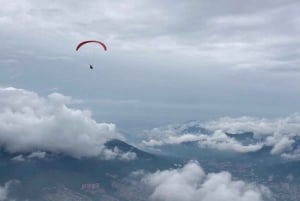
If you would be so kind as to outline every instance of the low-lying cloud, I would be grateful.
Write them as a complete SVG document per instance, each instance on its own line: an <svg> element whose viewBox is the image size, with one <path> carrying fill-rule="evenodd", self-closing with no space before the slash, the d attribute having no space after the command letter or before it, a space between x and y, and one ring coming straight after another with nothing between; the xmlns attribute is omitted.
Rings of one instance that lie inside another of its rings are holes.
<svg viewBox="0 0 300 201"><path fill-rule="evenodd" d="M7 182L6 184L3 185L5 186L0 186L0 201L2 201L6 200L8 191L8 188L9 186Z"/></svg>
<svg viewBox="0 0 300 201"><path fill-rule="evenodd" d="M8 198L9 190L12 184L14 183L18 183L20 181L15 180L12 180L8 181L2 185L0 183L0 201L4 201L8 200Z"/></svg>
<svg viewBox="0 0 300 201"><path fill-rule="evenodd" d="M12 158L11 159L12 161L21 162L32 159L43 159L45 158L47 154L46 152L36 151L37 152L33 152L27 155L20 154L20 155L15 156Z"/></svg>
<svg viewBox="0 0 300 201"><path fill-rule="evenodd" d="M129 152L123 152L116 147L113 148L115 149L104 149L101 155L103 159L108 160L119 159L117 160L128 161L134 160L138 157L137 156L135 152L127 151Z"/></svg>
<svg viewBox="0 0 300 201"><path fill-rule="evenodd" d="M220 201L218 200L227 201L262 201L271 199L271 193L268 188L263 186L245 182L240 180L234 180L229 172L212 173L206 174L198 163L193 160L181 168L169 170L159 171L144 176L142 180L151 190L150 200L157 201Z"/></svg>
<svg viewBox="0 0 300 201"><path fill-rule="evenodd" d="M58 153L63 153L77 158L97 156L103 153L105 141L115 138L122 138L122 136L118 133L114 124L110 123L99 123L94 120L90 111L72 108L67 105L74 100L71 98L58 93L53 93L44 98L34 92L15 88L9 87L7 88L0 88L0 137L1 147L10 153L25 152L34 152L29 157L43 157L42 151L46 151Z"/></svg>
<svg viewBox="0 0 300 201"><path fill-rule="evenodd" d="M230 150L243 153L248 152L254 152L259 150L265 146L271 147L270 155L280 155L285 158L292 159L300 159L300 148L299 144L300 134L300 114L294 114L284 118L271 119L248 117L233 118L227 117L221 118L215 121L211 121L202 123L198 122L194 122L181 125L171 126L164 128L156 128L146 132L147 137L148 138L141 143L147 146L159 146L167 144L179 144L185 142L197 141L200 147L212 148L222 150ZM245 133L249 136L244 136L245 139L241 139Z"/></svg>

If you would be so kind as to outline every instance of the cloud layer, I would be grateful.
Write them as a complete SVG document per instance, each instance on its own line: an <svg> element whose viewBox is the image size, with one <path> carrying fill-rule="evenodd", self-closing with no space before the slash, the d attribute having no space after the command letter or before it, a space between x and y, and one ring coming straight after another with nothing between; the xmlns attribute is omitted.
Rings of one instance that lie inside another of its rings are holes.
<svg viewBox="0 0 300 201"><path fill-rule="evenodd" d="M151 194L150 199L154 201L220 201L218 200L227 201L261 201L271 199L271 192L265 187L247 183L243 181L233 179L230 173L227 172L213 173L206 174L198 163L193 160L181 168L161 171L146 175L143 179L144 183L151 188Z"/></svg>
<svg viewBox="0 0 300 201"><path fill-rule="evenodd" d="M34 152L29 157L43 157L42 152L35 152L39 151L61 152L75 157L94 156L100 155L103 151L105 142L114 138L123 138L116 130L116 125L109 123L98 123L93 119L90 111L71 108L66 105L73 101L72 98L56 93L52 93L46 97L42 97L33 92L15 88L9 87L7 88L0 88L0 138L1 146L7 151L12 153L17 152Z"/></svg>
<svg viewBox="0 0 300 201"><path fill-rule="evenodd" d="M259 150L264 146L268 146L272 148L270 154L276 155L280 155L288 159L300 159L299 151L300 149L300 125L300 114L295 114L284 118L271 119L247 117L233 118L228 117L220 118L219 120L206 122L202 123L198 122L193 122L177 126L169 126L165 128L156 128L146 132L148 139L143 141L143 144L149 146L158 146L166 144L178 144L183 142L198 141L200 147L207 147L222 150L231 150L239 152L254 152ZM248 139L237 139L247 133L251 133L251 136L245 137Z"/></svg>
<svg viewBox="0 0 300 201"><path fill-rule="evenodd" d="M197 119L209 116L234 115L280 115L294 112L298 105L300 80L295 72L299 70L299 50L300 32L299 28L298 0L253 0L245 4L238 0L220 0L216 2L208 0L198 1L193 0L187 1L130 0L126 1L92 0L75 4L69 0L60 1L17 0L13 1L0 0L1 5L0 12L0 39L2 43L0 51L0 78L3 85L18 86L44 93L48 89L57 88L75 97L91 100L136 100L140 102L131 104L121 103L116 108L114 104L98 104L93 112L106 119L126 125L133 122L146 126L153 122L157 125L172 121L184 121L188 119ZM100 39L108 45L108 50L105 54L98 46L91 45L76 53L75 48L78 42L87 39ZM96 64L93 73L87 71L89 63Z"/></svg>
<svg viewBox="0 0 300 201"><path fill-rule="evenodd" d="M297 8L299 4L298 0L276 1L267 0L263 2L255 0L245 5L237 0L222 0L217 2L205 1L198 2L194 1L179 2L167 1L146 1L140 2L133 0L124 2L120 1L113 2L106 0L98 1L92 0L88 3L82 2L75 5L70 1L55 1L17 0L13 2L0 1L2 6L0 10L2 14L0 20L0 27L4 32L2 37L11 34L10 38L17 36L22 36L21 40L25 38L35 38L36 42L30 41L32 49L43 47L37 43L43 41L49 46L52 40L65 40L65 44L82 39L84 37L96 38L100 36L103 40L107 41L115 48L121 50L176 52L197 56L203 60L215 63L219 62L225 64L234 65L241 68L269 68L275 70L290 71L299 70L298 47L294 44L299 44L299 17ZM47 55L45 51L38 53L41 58L63 60L68 58L67 53L63 56ZM11 62L18 60L23 53L18 49L17 56L6 54L2 61ZM12 40L6 40L8 50L13 50L17 47ZM61 46L58 51L66 51L65 47ZM54 45L49 52L54 53ZM25 46L30 45L25 42Z"/></svg>

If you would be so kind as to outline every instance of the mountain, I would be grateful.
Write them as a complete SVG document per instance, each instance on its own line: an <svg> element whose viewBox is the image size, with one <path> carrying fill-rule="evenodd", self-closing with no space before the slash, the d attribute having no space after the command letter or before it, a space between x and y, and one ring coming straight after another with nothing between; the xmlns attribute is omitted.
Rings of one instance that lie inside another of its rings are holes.
<svg viewBox="0 0 300 201"><path fill-rule="evenodd" d="M11 192L10 198L17 200L45 201L72 200L132 200L132 197L139 197L143 200L144 195L139 192L132 191L132 186L128 177L131 173L137 170L154 171L158 169L166 169L172 167L176 162L174 159L145 152L120 140L112 140L105 144L106 148L112 150L116 148L122 152L133 152L138 156L133 160L128 161L116 160L106 160L95 157L78 159L62 154L52 153L48 153L46 157L42 159L36 158L30 158L25 157L28 153L19 153L11 154L2 150L0 153L0 185L10 180L18 180ZM24 161L11 159L21 154L23 154Z"/></svg>
<svg viewBox="0 0 300 201"><path fill-rule="evenodd" d="M146 159L150 159L154 157L154 155L141 150L133 146L128 144L125 142L118 139L114 139L105 143L105 146L107 149L114 150L115 147L119 148L117 149L124 153L128 152L132 152L136 154L138 158Z"/></svg>
<svg viewBox="0 0 300 201"><path fill-rule="evenodd" d="M234 134L226 132L225 134L229 137L234 139L244 145L256 144L258 141L258 140L254 138L254 133L252 132L243 132L245 133Z"/></svg>
<svg viewBox="0 0 300 201"><path fill-rule="evenodd" d="M259 151L251 153L238 153L230 151L223 151L215 149L200 148L197 141L173 145L166 145L159 147L162 155L155 153L151 153L137 148L123 141L114 139L105 144L106 149L113 150L118 150L123 153L131 152L136 154L137 157L133 160L105 160L99 157L85 158L78 159L63 154L51 153L47 153L46 158L30 158L26 157L29 153L8 153L3 150L0 151L0 184L2 185L8 181L13 181L9 190L9 197L11 200L22 201L26 200L35 201L73 201L77 200L86 201L104 200L107 201L148 201L149 190L143 186L138 177L131 176L133 172L139 173L146 172L153 172L177 167L191 160L197 160L203 168L205 172L210 173L223 171L227 171L231 173L233 178L265 185L273 191L277 200L289 200L288 197L296 198L298 194L297 188L300 181L300 176L299 168L300 162L296 161L284 161L279 158L275 159L270 154L271 147L264 147ZM21 154L23 154L23 161L11 159ZM248 139L252 134L246 134L238 140Z"/></svg>
<svg viewBox="0 0 300 201"><path fill-rule="evenodd" d="M202 134L206 134L210 132L206 129L198 125L188 125L183 129L182 128L181 133L188 133L197 134L201 133Z"/></svg>

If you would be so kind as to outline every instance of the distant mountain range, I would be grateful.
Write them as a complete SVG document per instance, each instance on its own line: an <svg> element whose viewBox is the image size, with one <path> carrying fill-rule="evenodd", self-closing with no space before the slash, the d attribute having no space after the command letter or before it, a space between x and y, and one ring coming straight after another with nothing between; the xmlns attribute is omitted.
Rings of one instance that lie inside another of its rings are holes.
<svg viewBox="0 0 300 201"><path fill-rule="evenodd" d="M141 150L131 145L130 145L123 141L118 139L114 139L105 143L105 147L108 149L112 150L116 147L121 151L124 153L128 152L132 152L136 154L138 158L143 159L153 159L154 155Z"/></svg>
<svg viewBox="0 0 300 201"><path fill-rule="evenodd" d="M25 161L11 159L21 154L28 155L28 153L19 153L11 154L2 150L0 153L0 184L10 180L18 180L19 182L13 189L13 195L9 198L17 200L25 200L24 198L35 201L51 200L55 201L67 197L76 197L76 192L81 200L103 199L120 200L131 200L124 197L120 197L119 187L126 191L126 186L123 180L134 171L142 169L146 171L154 171L158 169L165 169L171 167L176 162L173 158L169 158L145 152L123 141L115 139L107 142L105 145L107 149L115 149L116 146L120 151L125 152L131 151L138 155L136 159L131 161L111 160L106 160L99 158L84 158L78 159L62 154L47 153L46 157L42 159L34 158L23 160ZM87 192L92 189L83 190L81 186L99 186L96 193ZM131 195L138 196L144 197L144 195Z"/></svg>
<svg viewBox="0 0 300 201"><path fill-rule="evenodd" d="M112 150L117 149L124 153L128 152L132 152L136 154L136 159L128 161L116 160L105 160L97 157L77 159L63 154L51 153L47 153L46 158L25 158L30 153L8 153L3 150L0 151L0 183L2 184L10 180L18 181L13 184L9 194L10 199L18 201L30 200L31 201L58 201L65 200L69 201L73 200L90 201L96 200L121 201L147 201L147 191L140 183L133 180L130 176L133 172L140 170L147 172L154 172L159 169L161 170L174 168L191 160L198 160L206 172L213 172L228 171L232 173L233 177L247 181L260 183L272 187L275 192L282 187L277 182L287 181L288 177L296 186L300 181L300 162L285 162L269 154L271 147L264 146L260 151L245 154L228 151L221 151L214 149L200 148L197 141L181 143L181 144L166 145L159 147L161 152L148 152L137 148L121 140L114 139L105 144L106 149ZM247 133L238 135L227 133L228 136L244 142L250 142L253 137L253 133ZM26 160L13 160L11 159L22 154ZM287 191L286 195L293 192Z"/></svg>

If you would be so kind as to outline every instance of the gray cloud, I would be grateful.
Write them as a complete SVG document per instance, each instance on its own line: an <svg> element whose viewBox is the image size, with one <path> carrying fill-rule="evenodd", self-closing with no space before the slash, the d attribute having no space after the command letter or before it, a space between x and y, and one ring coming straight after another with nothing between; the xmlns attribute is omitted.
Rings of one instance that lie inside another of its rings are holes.
<svg viewBox="0 0 300 201"><path fill-rule="evenodd" d="M229 172L212 173L206 174L198 163L193 160L181 168L169 170L158 171L154 173L146 175L143 179L144 183L152 189L151 193L150 200L161 201L216 201L220 200L229 201L262 201L271 199L271 192L266 187L248 183L240 180L234 180Z"/></svg>
<svg viewBox="0 0 300 201"><path fill-rule="evenodd" d="M9 190L12 184L14 183L18 183L20 181L16 180L9 180L11 181L7 181L4 185L0 185L0 201L4 201L8 200L8 198Z"/></svg>
<svg viewBox="0 0 300 201"><path fill-rule="evenodd" d="M18 155L10 159L13 161L20 162L22 162L26 160L24 156L21 154L22 155Z"/></svg>
<svg viewBox="0 0 300 201"><path fill-rule="evenodd" d="M75 157L94 156L100 155L104 148L104 143L108 140L115 138L123 138L117 133L115 125L110 123L98 123L93 119L90 111L71 108L66 105L72 102L72 98L56 93L52 93L46 97L42 97L33 92L9 87L11 88L0 88L0 137L1 145L6 151L13 152L32 151L31 157L42 157L43 152L39 153L34 151L42 151L61 152Z"/></svg>
<svg viewBox="0 0 300 201"><path fill-rule="evenodd" d="M291 152L283 153L282 154L283 157L290 160L300 160L300 150L298 146L297 149L292 150Z"/></svg>
<svg viewBox="0 0 300 201"><path fill-rule="evenodd" d="M59 59L57 51L69 56L70 49L60 43L69 44L72 48L75 42L85 38L101 38L109 43L114 50L130 50L135 52L146 51L159 51L184 52L206 58L213 62L217 59L220 63L234 65L239 67L277 68L283 63L282 69L296 68L299 63L298 59L299 51L298 44L300 40L299 35L299 19L297 7L300 3L294 0L284 1L256 1L247 2L247 6L236 0L224 0L216 2L206 1L199 2L195 1L178 2L168 1L146 1L140 2L133 0L123 2L119 1L113 2L107 0L99 1L92 0L88 3L82 2L75 5L70 1L43 1L28 0L24 1L2 2L0 26L4 34L10 34L9 39L5 43L5 48L12 50L20 56L5 54L3 61L14 60L24 54L23 49L27 54L33 51L36 57L44 55L49 57L49 52L57 55L53 58ZM23 41L26 48L21 48L18 40L35 38L35 40ZM37 48L44 51L36 52Z"/></svg>
<svg viewBox="0 0 300 201"><path fill-rule="evenodd" d="M93 0L86 2L58 1L17 0L12 2L2 0L0 11L0 38L2 42L0 50L1 79L2 85L13 86L29 89L42 93L51 88L58 88L64 93L84 99L107 100L139 100L140 103L130 108L120 102L120 110L113 106L96 106L99 118L125 124L129 123L149 125L153 122L157 125L171 120L178 121L208 117L219 117L223 115L249 115L268 116L285 115L296 111L299 98L299 81L297 73L299 68L299 17L298 12L299 2L295 0L279 1L265 1L255 0L245 3L238 0L202 1L139 1L133 0L125 1ZM103 40L110 50L105 53L92 45L78 52L74 50L78 42L89 38ZM95 63L95 69L92 73L85 68L90 63ZM100 110L107 110L107 115L102 114ZM168 105L174 106L171 110Z"/></svg>
<svg viewBox="0 0 300 201"><path fill-rule="evenodd" d="M5 186L0 186L0 201L2 201L6 200L7 196L7 193L9 185L7 184L3 185Z"/></svg>

